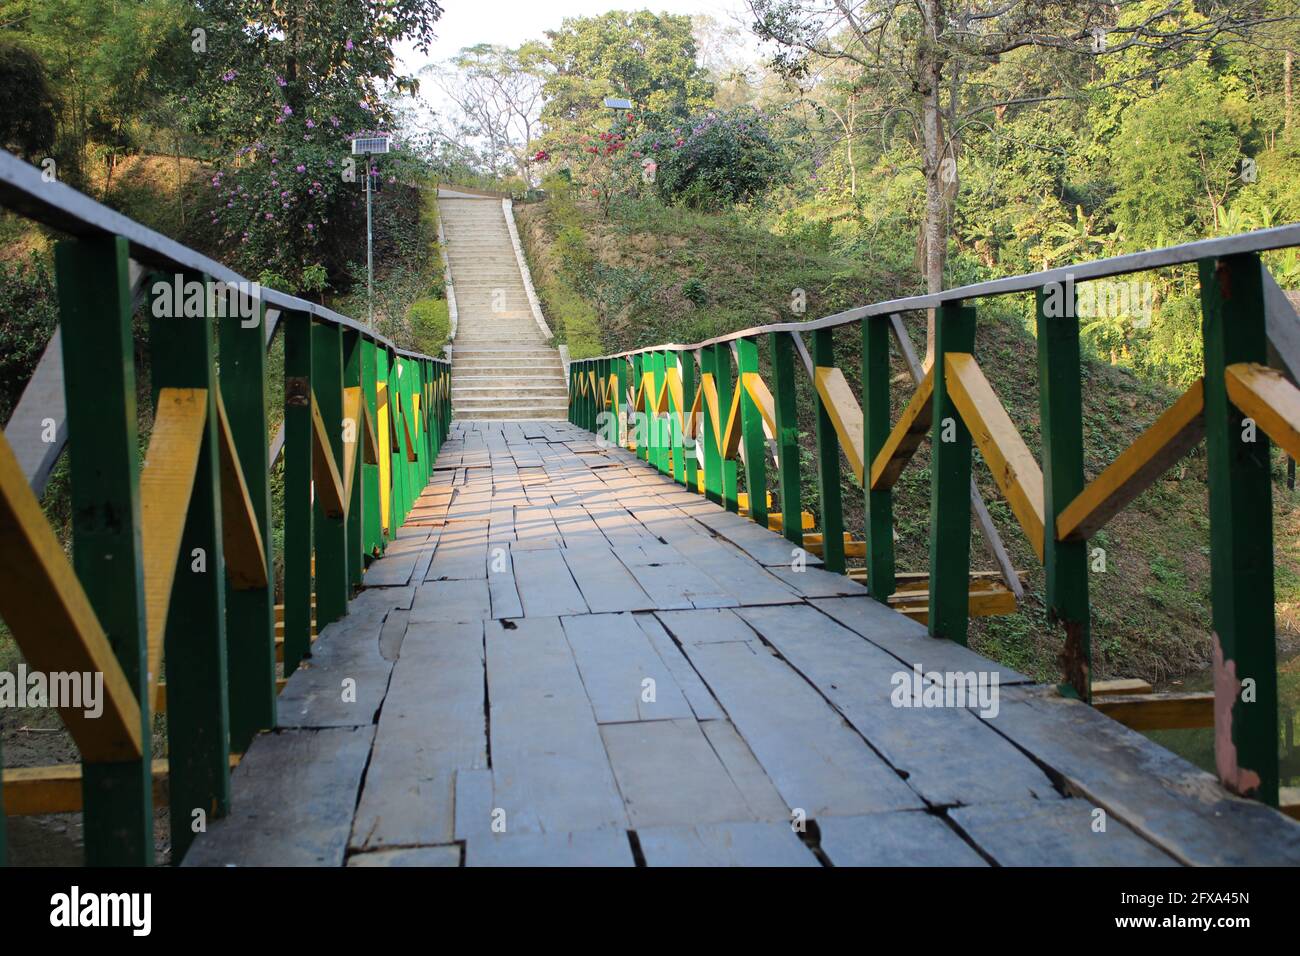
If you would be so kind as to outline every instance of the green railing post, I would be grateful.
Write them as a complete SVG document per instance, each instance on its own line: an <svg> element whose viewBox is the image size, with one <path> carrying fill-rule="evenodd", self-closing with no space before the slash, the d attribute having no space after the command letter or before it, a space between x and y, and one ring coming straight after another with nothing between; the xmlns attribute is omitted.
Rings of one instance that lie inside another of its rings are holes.
<svg viewBox="0 0 1300 956"><path fill-rule="evenodd" d="M826 570L841 573L845 570L843 531L842 496L840 478L840 443L831 418L819 393L814 390L816 409L815 433L818 463L818 488L820 501L823 544L823 564ZM811 357L815 368L835 367L833 329L814 330Z"/></svg>
<svg viewBox="0 0 1300 956"><path fill-rule="evenodd" d="M364 531L364 549L367 555L374 556L379 553L382 540L382 520L379 491L380 471L376 455L376 462L372 464L365 461L363 454L358 454L361 460L360 483L363 503L362 520ZM369 418L370 426L375 431L376 453L378 449L378 413L377 400L376 347L374 341L363 337L361 341L360 367L362 387L362 399ZM358 423L358 428L365 432L364 423ZM365 434L359 434L363 441L362 452L364 448Z"/></svg>
<svg viewBox="0 0 1300 956"><path fill-rule="evenodd" d="M711 408L707 396L702 396L701 412L702 416L701 430L704 436L705 495L710 500L718 504L722 504L722 466L720 437L715 433ZM706 375L710 378L716 392L716 350L711 346L705 346L700 351L699 356L702 384ZM719 408L719 416L725 415L725 409ZM724 419L718 427L726 427Z"/></svg>
<svg viewBox="0 0 1300 956"><path fill-rule="evenodd" d="M351 484L345 528L349 591L362 586L364 570L364 543L361 462L364 445L364 411L358 403L354 417L343 424L355 441L352 466ZM361 388L362 336L358 331L349 329L342 333L343 367L343 384L345 388ZM341 465L340 474L346 493L349 481Z"/></svg>
<svg viewBox="0 0 1300 956"><path fill-rule="evenodd" d="M1275 638L1270 444L1264 432L1233 405L1226 392L1225 369L1234 363L1267 363L1267 337L1260 261L1256 253L1200 261L1205 367L1204 394L1209 493L1216 763L1220 779L1230 790L1278 806L1279 770L1278 696Z"/></svg>
<svg viewBox="0 0 1300 956"><path fill-rule="evenodd" d="M213 302L210 290L202 317L154 317L150 324L151 372L155 407L162 388L202 388L207 390L207 413L166 621L164 651L168 693L167 723L169 812L173 862L182 861L200 823L204 826L228 812L230 799L229 762L230 747L225 606L226 592L221 513L216 382L212 331ZM213 289L209 277L188 274L185 279L202 281L209 290Z"/></svg>
<svg viewBox="0 0 1300 956"><path fill-rule="evenodd" d="M312 499L312 421L311 398L312 342L310 313L287 311L282 314L284 341L285 391L284 428L284 549L283 674L287 679L310 650L312 622L313 556Z"/></svg>
<svg viewBox="0 0 1300 956"><path fill-rule="evenodd" d="M685 466L683 417L687 409L680 407L681 402L686 402L684 386L680 402L672 394L671 388L667 397L668 403L668 415L665 425L671 457L671 473L674 480L685 485ZM675 370L679 385L683 383L682 372L679 366L680 352L665 350L665 380L669 369Z"/></svg>
<svg viewBox="0 0 1300 956"><path fill-rule="evenodd" d="M73 566L141 708L143 759L111 764L85 764L83 771L83 827L86 861L91 866L146 866L154 863L151 755L152 723L148 687L147 642L143 584L136 396L128 242L123 237L60 241L55 247L56 283L60 314L63 368L69 442L76 445L70 460Z"/></svg>
<svg viewBox="0 0 1300 956"><path fill-rule="evenodd" d="M866 568L869 592L878 600L884 601L895 591L895 555L893 537L894 528L891 490L871 490L871 467L876 457L884 446L891 432L889 330L888 319L882 317L862 319L862 386L864 433L864 456L863 479L865 503Z"/></svg>
<svg viewBox="0 0 1300 956"><path fill-rule="evenodd" d="M395 452L390 437L395 429L396 397L392 391L388 348L378 342L375 349L376 389L377 396L379 383L383 382L387 423L381 423L378 412L374 420L377 437L377 457L381 460L387 455L388 474L385 479L377 464L377 484L381 495L387 497L388 507L386 516L382 509L382 498L378 499L380 531L378 542L378 555L386 550L387 543L395 535L397 505L394 493L396 478L394 467ZM389 452L383 451L386 443ZM380 434L386 430L388 435Z"/></svg>
<svg viewBox="0 0 1300 956"><path fill-rule="evenodd" d="M271 504L268 455L265 320L266 306L257 302L257 323L250 327L237 317L222 318L218 323L220 370L219 385L233 440L261 538L268 575L267 587L236 589L227 578L226 605L228 653L230 741L232 752L243 753L258 731L276 726L276 678L274 602L274 567L270 521Z"/></svg>
<svg viewBox="0 0 1300 956"><path fill-rule="evenodd" d="M1070 285L1063 315L1047 314L1047 288L1036 291L1037 340L1044 504L1044 534L1045 600L1050 620L1060 624L1064 631L1064 644L1060 655L1063 677L1062 692L1089 701L1091 696L1091 663L1087 541L1059 541L1055 532L1057 516L1085 487L1083 448L1079 326L1074 289Z"/></svg>
<svg viewBox="0 0 1300 956"><path fill-rule="evenodd" d="M773 367L773 396L776 425L777 465L783 534L795 547L803 548L801 476L793 342L789 333L768 333Z"/></svg>
<svg viewBox="0 0 1300 956"><path fill-rule="evenodd" d="M930 561L928 624L930 634L966 645L969 605L970 535L971 509L970 492L972 439L959 412L948 395L944 371L945 355L950 352L973 353L975 336L975 309L951 303L936 310L933 410L931 445Z"/></svg>
<svg viewBox="0 0 1300 956"><path fill-rule="evenodd" d="M323 505L324 490L317 486L313 511L316 561L315 579L316 591L316 616L318 631L346 615L349 594L346 525L344 517L327 517ZM343 364L341 326L315 322L311 327L312 343L311 385L338 474L342 475Z"/></svg>
<svg viewBox="0 0 1300 956"><path fill-rule="evenodd" d="M751 519L766 529L768 525L766 463L767 446L764 431L764 423L759 408L745 387L745 375L750 374L758 375L759 369L758 345L755 340L743 338L736 341L738 377L736 385L740 394L740 410L747 492Z"/></svg>
<svg viewBox="0 0 1300 956"><path fill-rule="evenodd" d="M733 398L732 384L733 382L730 349L724 342L714 346L714 367L718 396L720 427L725 434L729 412ZM721 503L725 509L734 513L739 512L738 495L738 464L735 459L721 458L720 464L721 478Z"/></svg>
<svg viewBox="0 0 1300 956"><path fill-rule="evenodd" d="M627 444L627 430L628 424L626 420L627 398L628 366L625 358L620 357L614 360L613 368L616 379L616 405L613 410L615 414L615 429L614 433L615 441L621 448Z"/></svg>
<svg viewBox="0 0 1300 956"><path fill-rule="evenodd" d="M698 474L699 464L696 453L696 446L698 442L698 431L695 438L687 439L684 432L697 388L695 358L693 352L683 351L678 354L681 366L682 399L683 405L679 428L681 432L681 451L684 468L681 481L691 492L698 492Z"/></svg>
<svg viewBox="0 0 1300 956"><path fill-rule="evenodd" d="M666 421L658 411L657 401L664 385L666 365L666 353L660 350L655 350L650 353L650 369L653 375L653 396L647 396L647 406L650 411L649 421L651 437L651 463L663 474L669 474L669 456L670 436L665 427Z"/></svg>
<svg viewBox="0 0 1300 956"><path fill-rule="evenodd" d="M637 456L643 461L650 463L650 443L649 424L651 417L645 409L637 410L634 405L633 412L634 421L633 430ZM634 400L641 392L644 376L647 370L647 353L637 353L632 358L632 391ZM644 408L649 408L653 402L646 396L642 396L644 400Z"/></svg>

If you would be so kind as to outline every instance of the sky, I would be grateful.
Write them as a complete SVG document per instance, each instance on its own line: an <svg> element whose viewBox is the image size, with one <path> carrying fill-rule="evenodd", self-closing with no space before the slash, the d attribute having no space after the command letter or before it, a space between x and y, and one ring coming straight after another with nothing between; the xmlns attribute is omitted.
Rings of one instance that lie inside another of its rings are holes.
<svg viewBox="0 0 1300 956"><path fill-rule="evenodd" d="M618 9L650 9L657 13L708 15L723 24L738 23L747 28L749 21L745 0L615 0L442 0L444 11L435 28L436 37L427 54L420 53L409 44L398 44L397 52L401 68L413 76L428 64L449 59L462 48L484 42L506 46L517 46L526 40L543 38L545 30L558 28L566 17L591 16ZM422 84L423 97L436 109L439 105L436 85ZM753 54L757 56L757 43L746 28L744 36L755 43Z"/></svg>

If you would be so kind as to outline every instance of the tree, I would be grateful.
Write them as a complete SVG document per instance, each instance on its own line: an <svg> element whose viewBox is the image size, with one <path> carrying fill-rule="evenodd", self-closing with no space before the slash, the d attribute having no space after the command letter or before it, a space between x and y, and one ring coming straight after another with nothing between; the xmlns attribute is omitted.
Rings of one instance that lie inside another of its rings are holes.
<svg viewBox="0 0 1300 956"><path fill-rule="evenodd" d="M942 290L952 209L959 187L958 168L963 133L973 124L987 124L1007 109L1082 95L1082 90L1054 87L1018 89L1016 84L981 82L992 68L1017 51L1044 51L1066 64L1091 57L1118 57L1130 50L1141 52L1141 63L1122 81L1143 81L1162 70L1186 62L1192 52L1244 35L1269 18L1261 2L1208 2L1202 14L1187 0L1025 0L996 4L981 0L748 0L757 35L778 45L774 66L792 76L806 72L811 58L849 61L858 67L865 81L879 91L878 116L900 117L918 152L927 190L918 256L929 292ZM929 316L927 360L932 356L934 315Z"/></svg>
<svg viewBox="0 0 1300 956"><path fill-rule="evenodd" d="M53 148L56 134L56 114L58 106L54 93L48 81L44 65L38 56L21 45L10 41L0 41L0 100L7 104L5 112L0 115L0 146L36 161Z"/></svg>

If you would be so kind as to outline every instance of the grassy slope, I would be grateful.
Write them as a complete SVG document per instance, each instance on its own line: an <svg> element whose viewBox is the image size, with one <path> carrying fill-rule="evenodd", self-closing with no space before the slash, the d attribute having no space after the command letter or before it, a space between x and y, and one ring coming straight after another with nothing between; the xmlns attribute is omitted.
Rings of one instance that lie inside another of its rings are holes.
<svg viewBox="0 0 1300 956"><path fill-rule="evenodd" d="M688 343L727 331L791 318L790 291L802 287L808 294L807 319L908 291L899 279L863 263L794 246L731 215L712 216L643 204L613 211L607 220L592 208L577 206L592 266L574 284L598 316L600 350L610 352L671 341ZM1091 544L1106 551L1106 572L1091 574L1095 676L1129 676L1167 682L1201 670L1209 663L1208 540L1204 453L1200 447L1123 512ZM1042 602L1043 577L1032 551L986 469L977 459L976 477L1017 567L1027 570L1027 600L1016 615L976 620L972 625L972 644L989 655L1043 679L1056 679L1059 638L1047 622ZM1086 467L1089 478L1098 473L1176 398L1176 392L1103 362L1086 361L1084 377ZM980 363L1032 451L1039 451L1035 340L1014 302L1006 300L983 310L977 345ZM1300 642L1295 609L1300 601L1300 496L1278 481L1275 499L1279 624L1284 654ZM924 570L927 564L929 472L927 448L922 448L897 485L895 500L898 564L901 570ZM517 207L537 285L573 275L572 263L559 260L550 247L561 218L545 204ZM811 401L800 375L800 418L803 435L805 507L818 511L812 482ZM846 526L862 535L862 492L850 476L842 481ZM859 359L857 336L847 327L837 334L837 357L852 382ZM910 381L900 361L894 363L894 417L910 397ZM972 534L972 565L992 568L977 531ZM699 306L682 294L692 278L705 289L708 298ZM919 346L923 332L923 317L910 316L909 325ZM548 315L554 327L564 332L565 315ZM1277 476L1282 478L1282 459L1275 455Z"/></svg>

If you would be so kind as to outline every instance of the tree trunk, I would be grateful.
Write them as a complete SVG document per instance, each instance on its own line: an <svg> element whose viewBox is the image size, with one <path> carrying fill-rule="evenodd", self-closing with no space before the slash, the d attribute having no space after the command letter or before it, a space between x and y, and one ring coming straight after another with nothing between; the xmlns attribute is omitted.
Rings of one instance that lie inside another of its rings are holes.
<svg viewBox="0 0 1300 956"><path fill-rule="evenodd" d="M1287 50L1284 57L1283 79L1284 95L1284 132L1289 137L1292 131L1293 109L1293 95L1292 76L1294 61L1294 52Z"/></svg>
<svg viewBox="0 0 1300 956"><path fill-rule="evenodd" d="M940 102L941 67L934 49L927 46L921 54L919 64L923 145L923 167L926 183L925 215L922 235L923 267L928 294L942 291L947 241L945 192L955 187L955 163L944 164L944 129ZM929 310L927 321L926 354L925 364L927 368L933 363L935 320L934 310ZM938 0L929 0L925 5L927 16L940 14ZM954 178L952 183L945 182L945 174Z"/></svg>

